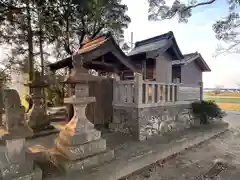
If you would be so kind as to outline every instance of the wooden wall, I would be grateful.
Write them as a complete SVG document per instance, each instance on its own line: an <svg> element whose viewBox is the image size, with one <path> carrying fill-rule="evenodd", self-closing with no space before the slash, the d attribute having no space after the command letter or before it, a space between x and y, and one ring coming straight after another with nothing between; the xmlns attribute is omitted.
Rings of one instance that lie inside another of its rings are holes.
<svg viewBox="0 0 240 180"><path fill-rule="evenodd" d="M113 111L112 103L113 99L113 79L111 78L107 78L97 82L90 82L89 85L89 95L91 96L95 96L96 98L96 102L94 103L89 104L86 110L86 115L88 119L96 125L97 124L107 124L111 122L112 121Z"/></svg>
<svg viewBox="0 0 240 180"><path fill-rule="evenodd" d="M179 89L178 96L178 100L181 101L187 101L200 100L201 96L201 89L199 85L194 85L180 84Z"/></svg>

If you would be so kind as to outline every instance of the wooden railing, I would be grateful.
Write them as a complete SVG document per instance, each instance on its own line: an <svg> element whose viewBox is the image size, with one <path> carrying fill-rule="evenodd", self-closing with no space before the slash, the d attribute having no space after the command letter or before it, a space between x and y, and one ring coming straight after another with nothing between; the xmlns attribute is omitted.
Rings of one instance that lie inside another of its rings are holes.
<svg viewBox="0 0 240 180"><path fill-rule="evenodd" d="M163 103L161 102L176 102L177 100L177 84L167 83L163 83L144 81L142 84L142 104Z"/></svg>
<svg viewBox="0 0 240 180"><path fill-rule="evenodd" d="M176 102L177 100L178 89L178 85L173 83L161 83L153 81L144 81L140 78L135 78L135 80L133 80L115 81L114 85L113 94L113 103L116 104L122 104L120 105L129 104L153 104L167 102Z"/></svg>
<svg viewBox="0 0 240 180"><path fill-rule="evenodd" d="M201 87L198 85L188 85L176 83L162 83L154 81L148 81L142 80L142 76L137 76L134 80L114 81L113 98L113 105L145 105L156 104L173 103L179 101L193 101L201 99Z"/></svg>
<svg viewBox="0 0 240 180"><path fill-rule="evenodd" d="M133 80L126 80L122 81L115 81L113 87L114 87L113 92L113 102L116 104L134 104L136 102L135 97L135 84Z"/></svg>
<svg viewBox="0 0 240 180"><path fill-rule="evenodd" d="M134 81L119 81L115 83L114 88L114 101L115 103L124 104L136 104L134 103L143 104L148 104L164 102L176 102L177 100L177 92L178 92L177 88L177 84L168 84L155 82L147 81L143 81L138 87Z"/></svg>

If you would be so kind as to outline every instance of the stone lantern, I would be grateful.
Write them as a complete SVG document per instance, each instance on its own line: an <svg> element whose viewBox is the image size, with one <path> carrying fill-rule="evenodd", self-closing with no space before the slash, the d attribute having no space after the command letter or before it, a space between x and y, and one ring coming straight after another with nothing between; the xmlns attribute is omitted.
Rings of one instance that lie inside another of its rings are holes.
<svg viewBox="0 0 240 180"><path fill-rule="evenodd" d="M44 97L44 88L48 87L47 83L39 76L36 76L34 80L24 85L30 86L29 87L33 90L32 94L33 106L27 115L26 121L29 126L30 127L36 132L47 129L49 129L49 127L51 127L49 123L50 123L46 112L45 104L43 103Z"/></svg>
<svg viewBox="0 0 240 180"><path fill-rule="evenodd" d="M56 149L61 153L63 158L51 158L58 162L52 162L63 168L67 172L81 170L92 167L113 159L114 155L114 150L107 150L106 145L106 140L101 137L101 132L95 129L93 124L87 119L85 110L88 104L96 101L94 97L89 97L89 91L88 82L97 80L102 78L101 77L93 76L89 74L87 70L83 68L82 59L73 60L73 65L74 69L64 82L66 83L75 85L75 95L64 99L64 102L68 104L73 104L74 110L74 114L72 118L65 128L61 130L57 139L56 140Z"/></svg>
<svg viewBox="0 0 240 180"><path fill-rule="evenodd" d="M102 78L97 76L93 76L88 73L88 70L83 68L82 65L81 61L74 64L74 68L69 76L65 79L64 83L67 84L74 85L75 87L75 95L72 96L64 99L64 103L69 104L73 104L74 110L74 114L72 118L66 127L66 131L78 132L85 133L85 132L89 133L89 131L93 131L98 132L94 129L94 125L87 119L85 112L87 105L96 101L95 97L89 97L89 89L88 82L100 80Z"/></svg>

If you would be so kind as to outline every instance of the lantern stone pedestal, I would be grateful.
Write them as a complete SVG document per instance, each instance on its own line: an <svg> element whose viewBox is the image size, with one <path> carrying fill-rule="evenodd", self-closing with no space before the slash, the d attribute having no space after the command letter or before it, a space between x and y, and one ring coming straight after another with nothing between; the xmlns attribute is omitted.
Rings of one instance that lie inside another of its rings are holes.
<svg viewBox="0 0 240 180"><path fill-rule="evenodd" d="M0 179L7 179L5 180L14 179L21 179L26 180L24 179L41 180L42 178L42 173L41 169L35 166L34 162L27 152L25 138L31 136L34 132L25 124L24 117L24 108L20 102L20 98L16 90L10 89L5 89L4 92L4 99L3 97L5 112L5 128L0 131L1 140L5 141L6 145L5 150L0 152Z"/></svg>
<svg viewBox="0 0 240 180"><path fill-rule="evenodd" d="M44 104L43 101L44 96L43 91L46 86L47 88L47 84L39 77L37 77L34 81L27 83L29 84L24 84L26 85L33 89L32 98L33 102L33 106L30 111L26 114L26 119L28 126L32 129L33 129L34 134L33 137L37 137L42 135L46 135L59 132L60 131L54 128L54 127L50 125L50 119L46 112L46 109Z"/></svg>
<svg viewBox="0 0 240 180"><path fill-rule="evenodd" d="M74 115L70 121L63 130L61 130L57 139L56 140L56 150L61 154L54 155L52 154L50 159L57 167L67 172L82 170L96 166L108 161L112 160L114 157L114 150L108 150L106 146L106 140L101 137L101 132L95 129L93 124L86 118L85 112L86 106L90 103L95 102L95 97L89 97L89 88L87 83L90 81L95 81L100 77L96 77L89 75L87 71L80 66L80 67L75 64L74 70L64 83L75 84L75 95L71 97L64 100L65 103L73 104L74 108Z"/></svg>

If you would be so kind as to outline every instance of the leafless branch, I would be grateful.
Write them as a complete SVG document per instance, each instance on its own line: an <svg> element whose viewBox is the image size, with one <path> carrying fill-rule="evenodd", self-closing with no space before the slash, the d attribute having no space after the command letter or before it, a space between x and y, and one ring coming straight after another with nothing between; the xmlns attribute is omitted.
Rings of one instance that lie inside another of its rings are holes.
<svg viewBox="0 0 240 180"><path fill-rule="evenodd" d="M210 0L210 1L198 3L194 5L188 6L186 8L185 7L183 11L185 11L189 9L195 8L199 6L202 6L211 4L215 2L217 0Z"/></svg>
<svg viewBox="0 0 240 180"><path fill-rule="evenodd" d="M232 52L231 50L236 47L240 44L240 41L235 41L235 43L231 45L227 48L224 48L220 51L215 54L214 57L216 57L226 53L235 53L237 52Z"/></svg>

